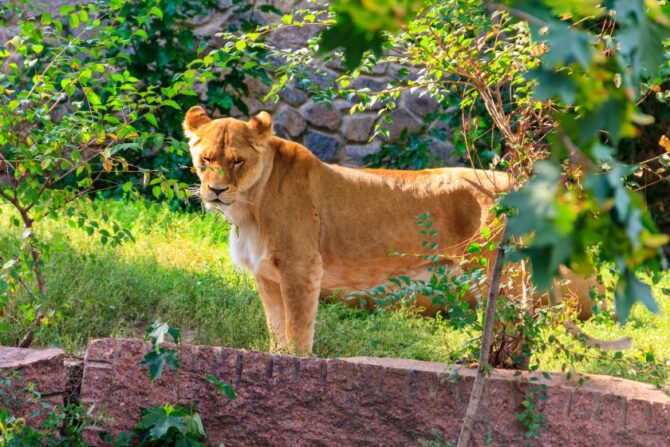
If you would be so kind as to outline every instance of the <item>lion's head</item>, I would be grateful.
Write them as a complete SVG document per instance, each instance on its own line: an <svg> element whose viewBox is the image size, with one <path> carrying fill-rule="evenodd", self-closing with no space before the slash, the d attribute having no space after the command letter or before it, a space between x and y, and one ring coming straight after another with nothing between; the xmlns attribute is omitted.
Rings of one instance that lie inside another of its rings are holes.
<svg viewBox="0 0 670 447"><path fill-rule="evenodd" d="M268 166L268 157L263 156L268 152L268 143L272 133L272 123L270 115L265 112L261 112L246 122L231 118L211 119L202 107L196 106L188 110L183 123L183 130L189 141L190 151L195 169L200 180L200 196L207 208L214 208L222 209L235 203L239 194L254 186Z"/></svg>

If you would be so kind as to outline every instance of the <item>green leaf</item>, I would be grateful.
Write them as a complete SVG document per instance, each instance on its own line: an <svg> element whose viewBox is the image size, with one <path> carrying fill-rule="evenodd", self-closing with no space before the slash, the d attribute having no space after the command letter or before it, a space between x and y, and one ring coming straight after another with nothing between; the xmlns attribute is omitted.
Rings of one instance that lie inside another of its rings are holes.
<svg viewBox="0 0 670 447"><path fill-rule="evenodd" d="M467 248L466 252L469 253L480 253L481 251L481 244L480 244L476 242L472 242Z"/></svg>
<svg viewBox="0 0 670 447"><path fill-rule="evenodd" d="M15 259L11 259L5 263L2 267L2 270L8 270L15 266L18 262L19 261Z"/></svg>
<svg viewBox="0 0 670 447"><path fill-rule="evenodd" d="M533 93L533 97L538 100L543 101L558 97L567 105L572 105L577 97L577 86L575 82L567 72L563 71L555 71L552 69L538 68L529 71L525 76L527 79L536 81L537 85Z"/></svg>
<svg viewBox="0 0 670 447"><path fill-rule="evenodd" d="M584 111L582 118L576 121L569 115L565 118L577 124L577 129L576 142L579 147L590 147L594 144L594 140L599 138L602 131L607 132L610 143L616 144L622 136L622 125L627 122L627 115L632 105L624 98L620 97L610 96L596 107L592 110Z"/></svg>
<svg viewBox="0 0 670 447"><path fill-rule="evenodd" d="M522 251L527 254L530 260L533 274L532 275L533 284L541 291L546 291L552 286L552 279L559 271L558 265L553 265L549 261L551 258L552 246L540 246L526 249Z"/></svg>
<svg viewBox="0 0 670 447"><path fill-rule="evenodd" d="M61 6L59 9L59 15L63 16L63 17L75 10L75 7L71 5L66 5L68 4Z"/></svg>
<svg viewBox="0 0 670 447"><path fill-rule="evenodd" d="M151 436L154 440L159 440L165 437L171 428L180 433L185 433L186 427L183 415L179 414L173 415L172 413L168 413L163 407L155 407L147 409L140 422L140 425L144 428L148 429Z"/></svg>
<svg viewBox="0 0 670 447"><path fill-rule="evenodd" d="M235 46L238 51L243 51L247 46L246 42L243 40L238 40L237 42L236 40Z"/></svg>
<svg viewBox="0 0 670 447"><path fill-rule="evenodd" d="M171 369L175 370L179 368L180 363L178 353L177 351L170 349L160 349L158 350L153 350L147 353L142 360L141 364L148 367L150 379L153 382L161 377L166 366Z"/></svg>
<svg viewBox="0 0 670 447"><path fill-rule="evenodd" d="M143 40L147 40L148 39L148 35L146 31L144 29L140 28L138 28L133 34Z"/></svg>
<svg viewBox="0 0 670 447"><path fill-rule="evenodd" d="M626 322L629 317L631 309L634 303L639 300L645 305L650 312L659 313L659 308L658 303L654 300L650 286L640 281L632 271L626 268L620 277L615 289L615 298L616 310L619 321L622 323Z"/></svg>
<svg viewBox="0 0 670 447"><path fill-rule="evenodd" d="M177 103L173 100L168 99L163 101L162 104L173 108L177 110L181 110L181 108L178 103Z"/></svg>
<svg viewBox="0 0 670 447"><path fill-rule="evenodd" d="M553 205L561 175L560 169L555 163L544 161L536 164L533 177L520 189L506 195L501 202L506 207L518 209L518 213L511 217L508 222L510 236L520 236L537 229L538 225L542 222L555 217L555 211Z"/></svg>
<svg viewBox="0 0 670 447"><path fill-rule="evenodd" d="M584 69L588 69L591 64L592 53L591 34L568 27L564 22L555 22L550 25L548 33L546 37L549 47L549 51L545 54L545 63L551 67L556 66L568 66L574 62L578 62Z"/></svg>
<svg viewBox="0 0 670 447"><path fill-rule="evenodd" d="M77 29L80 25L80 19L78 14L74 13L69 15L69 26L73 29Z"/></svg>
<svg viewBox="0 0 670 447"><path fill-rule="evenodd" d="M152 339L152 345L157 345L165 342L165 335L167 335L169 331L170 327L168 324L163 322L159 320L155 320L146 330L146 334Z"/></svg>
<svg viewBox="0 0 670 447"><path fill-rule="evenodd" d="M193 435L197 437L204 437L206 436L204 428L201 417L197 412L183 418L185 423L185 433Z"/></svg>
<svg viewBox="0 0 670 447"><path fill-rule="evenodd" d="M145 116L145 117L149 123L153 125L154 127L158 127L158 122L154 114L152 113L147 113Z"/></svg>
<svg viewBox="0 0 670 447"><path fill-rule="evenodd" d="M150 14L155 16L162 20L163 18L163 11L159 8L157 6L153 6L150 10Z"/></svg>
<svg viewBox="0 0 670 447"><path fill-rule="evenodd" d="M215 386L216 389L223 395L227 396L229 400L234 400L237 398L237 394L231 384L222 381L213 375L210 374L205 377L208 382Z"/></svg>
<svg viewBox="0 0 670 447"><path fill-rule="evenodd" d="M172 338L174 342L174 343L179 344L181 340L181 330L177 328L171 327L168 329L168 333Z"/></svg>
<svg viewBox="0 0 670 447"><path fill-rule="evenodd" d="M661 25L654 22L648 17L644 0L615 0L614 7L617 13L617 23L623 28L614 35L620 45L621 54L627 59L633 70L635 79L644 71L651 75L655 73L657 68L665 61L665 48L662 44L670 35L670 27Z"/></svg>

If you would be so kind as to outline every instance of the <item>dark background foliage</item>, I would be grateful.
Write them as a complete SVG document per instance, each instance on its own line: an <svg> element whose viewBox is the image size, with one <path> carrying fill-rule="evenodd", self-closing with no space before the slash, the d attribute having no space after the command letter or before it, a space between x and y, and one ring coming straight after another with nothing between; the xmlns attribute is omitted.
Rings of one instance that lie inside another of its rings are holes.
<svg viewBox="0 0 670 447"><path fill-rule="evenodd" d="M194 183L196 179L190 168L190 158L181 128L184 112L194 105L203 104L216 116L228 116L234 109L248 116L247 106L242 98L249 95L247 80L251 76L269 83L269 77L261 67L243 67L239 64L232 63L228 70L222 71L201 84L194 86L199 95L175 94L172 88L176 75L188 71L192 62L220 44L215 35L199 35L194 29L193 23L214 13L219 3L217 0L133 0L124 5L119 14L127 19L115 32L122 38L130 38L132 45L130 49L112 49L109 54L117 57L120 50L128 55L120 58L124 63L118 69L129 71L131 75L151 85L157 85L163 93L180 105L182 112L171 109L162 109L156 113L154 122L143 122L137 126L154 134L141 151L130 157L129 161L145 168L163 173L167 177L187 183ZM244 0L234 0L235 7L233 18L222 31L248 31L258 25L255 15L257 8L271 13L275 8ZM170 145L164 144L167 139L178 140ZM149 15L157 8L161 13L157 15ZM114 195L123 192L118 190L109 194Z"/></svg>

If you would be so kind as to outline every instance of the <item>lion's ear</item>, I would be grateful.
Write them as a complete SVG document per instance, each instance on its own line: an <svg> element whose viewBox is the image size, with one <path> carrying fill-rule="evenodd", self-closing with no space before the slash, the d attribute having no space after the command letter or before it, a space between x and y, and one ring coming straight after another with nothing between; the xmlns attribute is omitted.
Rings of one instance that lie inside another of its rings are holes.
<svg viewBox="0 0 670 447"><path fill-rule="evenodd" d="M204 108L200 106L193 106L188 110L186 114L182 125L183 127L184 133L188 139L193 137L196 130L203 125L211 121L211 118L207 114Z"/></svg>
<svg viewBox="0 0 670 447"><path fill-rule="evenodd" d="M264 140L268 138L272 135L272 119L269 113L262 111L256 115L249 120L248 125L254 136L259 140Z"/></svg>

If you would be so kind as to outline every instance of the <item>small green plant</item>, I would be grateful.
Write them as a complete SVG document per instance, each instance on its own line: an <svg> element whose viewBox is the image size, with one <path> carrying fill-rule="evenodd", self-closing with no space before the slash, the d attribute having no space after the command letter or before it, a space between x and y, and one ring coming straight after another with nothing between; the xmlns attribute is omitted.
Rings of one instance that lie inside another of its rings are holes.
<svg viewBox="0 0 670 447"><path fill-rule="evenodd" d="M205 446L206 435L201 417L193 407L177 406L168 403L161 407L151 407L143 410L141 420L133 431L133 441L145 446Z"/></svg>
<svg viewBox="0 0 670 447"><path fill-rule="evenodd" d="M446 322L449 327L466 332L473 341L479 340L475 333L481 330L482 324L479 305L473 307L467 298L471 297L480 302L481 291L487 280L487 272L488 260L485 253L494 246L490 241L492 230L488 227L484 228L476 241L472 241L465 250L466 256L454 257L443 253L437 241L438 231L434 226L429 213L424 213L416 217L416 224L419 228L419 233L425 238L421 244L422 250L431 252L424 254L389 253L395 256L422 256L429 263L430 278L426 280L402 276L389 278L389 284L383 284L373 289L359 294L357 299L364 301L372 300L379 309L414 303L419 295L430 299L435 306L448 316ZM455 361L468 362L474 359L479 348L476 342L466 343L464 348L456 354Z"/></svg>
<svg viewBox="0 0 670 447"><path fill-rule="evenodd" d="M141 419L137 425L130 434L104 435L103 439L107 442L113 442L116 447L123 447L133 445L143 445L155 447L162 446L186 446L197 447L206 445L206 433L201 418L194 405L182 402L180 389L181 375L188 374L201 379L213 385L219 392L230 400L234 400L237 396L231 384L225 382L210 374L205 376L185 371L181 367L180 357L182 345L181 332L178 328L171 327L158 319L147 328L146 334L151 344L151 350L143 357L141 364L149 368L149 376L152 382L160 379L166 369L176 371L178 376L177 381L177 392L176 403L167 403L162 406L154 406L143 409ZM163 346L167 337L171 338L177 349Z"/></svg>
<svg viewBox="0 0 670 447"><path fill-rule="evenodd" d="M98 423L102 418L103 414L95 410L95 406L86 407L79 403L69 403L65 405L55 405L41 399L41 393L31 384L16 389L21 375L16 374L8 377L0 377L0 400L2 404L0 411L0 447L30 447L38 445L52 447L87 447L83 434L84 430ZM27 411L26 405L30 405L31 409L27 417L17 416L14 411L20 409ZM43 421L36 427L32 426L27 421L39 420Z"/></svg>
<svg viewBox="0 0 670 447"><path fill-rule="evenodd" d="M528 440L535 438L540 439L542 435L541 431L543 424L546 420L546 416L542 414L539 408L540 403L547 399L547 385L543 384L537 384L537 377L533 377L527 394L522 402L523 410L518 414L517 418L527 429L525 436Z"/></svg>
<svg viewBox="0 0 670 447"><path fill-rule="evenodd" d="M440 307L449 315L449 323L455 328L464 328L477 323L476 313L464 298L467 294L476 290L486 278L485 272L486 258L479 259L473 264L471 260L462 260L456 264L450 259L439 251L439 245L434 241L439 232L434 228L429 212L417 216L416 223L419 228L419 233L426 238L422 243L422 249L428 249L433 253L422 255L415 254L389 253L395 256L421 256L432 264L429 268L431 276L428 280L415 279L404 276L389 278L389 284L381 285L371 290L361 293L359 299L366 301L370 298L380 308L400 304L411 304L419 294L430 298L435 306ZM467 250L471 254L475 249L480 250L481 245L473 243ZM483 234L490 234L489 229Z"/></svg>

